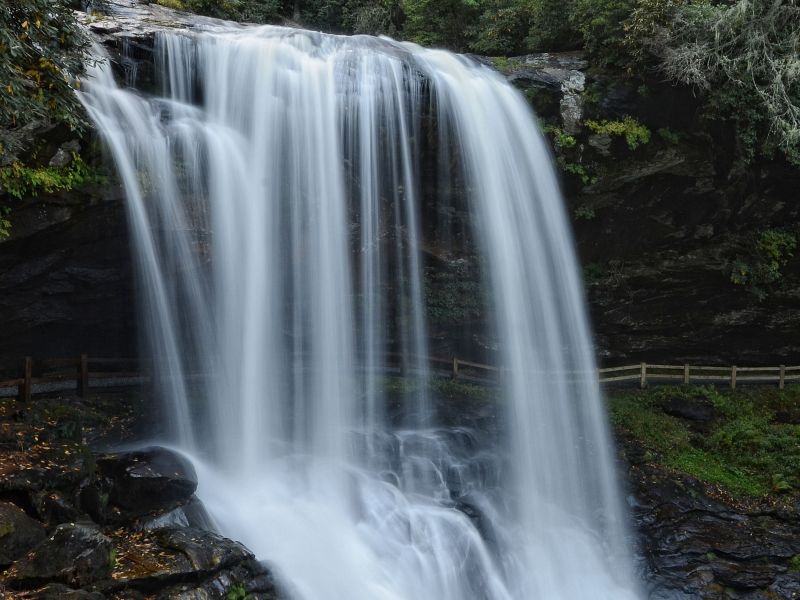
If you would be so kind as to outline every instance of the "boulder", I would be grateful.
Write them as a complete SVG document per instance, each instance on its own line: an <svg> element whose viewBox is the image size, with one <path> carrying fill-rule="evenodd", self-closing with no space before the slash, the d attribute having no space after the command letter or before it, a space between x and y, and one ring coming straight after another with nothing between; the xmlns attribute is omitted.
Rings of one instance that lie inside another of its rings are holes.
<svg viewBox="0 0 800 600"><path fill-rule="evenodd" d="M22 510L15 505L7 502L0 502L0 565L8 565L23 556L32 548L45 539L45 530L42 524L31 518Z"/></svg>
<svg viewBox="0 0 800 600"><path fill-rule="evenodd" d="M267 569L255 560L250 560L231 568L219 571L206 579L198 583L180 584L163 590L156 596L157 600L207 600L213 598L223 598L230 597L238 590L240 598L242 593L250 600L276 600L279 596L272 578Z"/></svg>
<svg viewBox="0 0 800 600"><path fill-rule="evenodd" d="M168 510L188 501L192 496L197 486L197 477L194 469L190 462L179 454L161 447L150 447L139 451L101 456L97 460L97 471L100 478L104 478L109 485L108 500L112 504L131 514L143 514L158 510Z"/></svg>
<svg viewBox="0 0 800 600"><path fill-rule="evenodd" d="M241 544L207 531L191 528L166 528L157 531L126 532L119 529L114 538L118 552L113 578L97 584L95 588L106 593L134 590L147 594L157 593L170 586L185 585L188 589L202 585L206 579L216 577L221 571L245 566L247 571L262 576L262 570L255 571L252 567L253 555ZM215 598L223 595L206 596Z"/></svg>
<svg viewBox="0 0 800 600"><path fill-rule="evenodd" d="M70 586L83 587L110 576L115 558L115 550L110 539L104 535L94 525L80 524L63 524L58 526L53 534L38 545L26 556L11 567L8 577L13 587L29 588L49 582L62 583Z"/></svg>
<svg viewBox="0 0 800 600"><path fill-rule="evenodd" d="M672 416L692 422L695 425L708 425L716 418L717 412L713 403L709 400L703 397L688 398L684 396L675 395L668 398L661 403L661 407L664 412Z"/></svg>

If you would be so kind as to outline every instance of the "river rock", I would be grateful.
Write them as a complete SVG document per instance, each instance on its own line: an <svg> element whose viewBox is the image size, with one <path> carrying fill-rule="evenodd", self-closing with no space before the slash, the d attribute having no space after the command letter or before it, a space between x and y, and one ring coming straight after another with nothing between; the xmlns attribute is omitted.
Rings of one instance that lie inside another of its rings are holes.
<svg viewBox="0 0 800 600"><path fill-rule="evenodd" d="M25 557L12 566L9 578L13 586L22 588L31 587L48 582L55 582L77 587L82 587L109 576L112 569L114 558L114 549L110 539L104 535L94 525L74 524L63 524L58 526L53 534L38 545Z"/></svg>
<svg viewBox="0 0 800 600"><path fill-rule="evenodd" d="M8 565L21 557L45 538L45 531L42 524L31 518L15 505L7 502L0 502L0 565Z"/></svg>
<svg viewBox="0 0 800 600"><path fill-rule="evenodd" d="M664 412L672 416L689 421L698 429L705 429L717 416L715 407L711 401L703 397L688 398L680 395L675 395L669 397L661 403L661 407Z"/></svg>
<svg viewBox="0 0 800 600"><path fill-rule="evenodd" d="M139 451L103 456L97 459L98 475L110 484L109 502L130 513L141 514L157 510L167 510L189 500L197 487L197 476L191 463L179 454L161 447L151 447Z"/></svg>

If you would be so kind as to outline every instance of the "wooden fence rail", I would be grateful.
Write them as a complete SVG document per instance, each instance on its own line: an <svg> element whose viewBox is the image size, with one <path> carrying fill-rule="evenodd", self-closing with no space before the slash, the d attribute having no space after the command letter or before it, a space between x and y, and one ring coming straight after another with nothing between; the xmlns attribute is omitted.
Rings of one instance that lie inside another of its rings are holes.
<svg viewBox="0 0 800 600"><path fill-rule="evenodd" d="M638 364L597 369L597 376L600 384L630 381L638 381L641 388L646 388L649 382L689 384L694 383L728 383L734 391L738 384L775 384L782 390L788 382L800 382L800 366L754 367L739 367L734 365L729 367L694 365L686 364L679 365L651 364L643 362ZM499 371L499 367L453 358L451 377L456 380L463 372L462 366L487 371ZM569 374L565 373L558 374L552 372L551 376Z"/></svg>
<svg viewBox="0 0 800 600"><path fill-rule="evenodd" d="M600 384L634 381L643 389L651 382L671 384L710 383L728 384L734 391L739 384L775 384L782 390L787 383L800 382L800 366L755 367L652 364L643 363L598 369L595 373L564 372L560 373L530 372L531 377L557 377L577 381L581 375L596 376ZM78 357L35 360L30 357L23 358L20 377L0 382L0 388L17 387L19 401L29 401L35 384L74 381L78 396L83 397L89 392L91 380L110 379L130 379L143 377L144 362L138 359L126 358L96 358L83 354ZM422 363L424 358L438 374L448 373L452 379L486 379L481 373L495 375L508 370L502 367L456 358L404 356L390 354L385 358L396 361L402 375L408 363ZM146 361L149 368L154 366L153 361Z"/></svg>

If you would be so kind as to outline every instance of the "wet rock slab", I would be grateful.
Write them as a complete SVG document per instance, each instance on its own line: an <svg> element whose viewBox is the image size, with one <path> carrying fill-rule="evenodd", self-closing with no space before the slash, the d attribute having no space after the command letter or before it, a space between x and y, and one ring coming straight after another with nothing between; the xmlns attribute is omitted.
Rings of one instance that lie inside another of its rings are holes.
<svg viewBox="0 0 800 600"><path fill-rule="evenodd" d="M796 570L795 560L800 554L800 520L796 510L748 510L733 507L710 496L707 488L691 477L676 475L648 465L634 465L628 471L633 487L633 511L640 537L640 544L653 589L650 597L656 599L701 598L725 600L734 599L764 600L791 599L800 597L800 574Z"/></svg>

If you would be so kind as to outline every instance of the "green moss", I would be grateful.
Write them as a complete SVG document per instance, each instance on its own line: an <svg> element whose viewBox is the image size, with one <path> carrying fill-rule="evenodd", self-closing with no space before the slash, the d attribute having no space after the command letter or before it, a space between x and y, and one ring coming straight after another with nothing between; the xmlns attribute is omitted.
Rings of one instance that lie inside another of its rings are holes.
<svg viewBox="0 0 800 600"><path fill-rule="evenodd" d="M745 497L761 497L771 494L800 493L800 426L784 422L799 410L800 388L793 386L782 391L769 388L753 388L735 392L723 391L710 386L665 387L641 391L616 392L609 400L610 418L615 427L637 439L649 454L649 460L693 476L702 481L721 486L734 495ZM709 431L701 434L691 428L689 422L666 414L662 409L664 401L677 396L686 401L712 402L717 417L709 424ZM787 418L778 420L778 413Z"/></svg>
<svg viewBox="0 0 800 600"><path fill-rule="evenodd" d="M594 133L607 135L624 137L630 150L634 150L640 146L649 142L651 137L651 133L649 129L637 120L627 115L623 120L617 121L604 120L599 122L591 120L586 120L585 125Z"/></svg>
<svg viewBox="0 0 800 600"><path fill-rule="evenodd" d="M246 591L244 584L240 583L236 583L231 586L228 590L226 596L226 600L246 600L251 597Z"/></svg>
<svg viewBox="0 0 800 600"><path fill-rule="evenodd" d="M723 459L707 451L691 448L676 453L668 458L667 465L697 478L708 483L720 485L736 495L742 495L755 497L764 495L770 491L769 487L765 485L757 478L740 469L731 466L725 463Z"/></svg>
<svg viewBox="0 0 800 600"><path fill-rule="evenodd" d="M13 522L9 521L0 523L0 538L1 538L15 531L15 527Z"/></svg>
<svg viewBox="0 0 800 600"><path fill-rule="evenodd" d="M496 56L490 58L496 69L506 74L509 70L509 62L507 57L503 56Z"/></svg>
<svg viewBox="0 0 800 600"><path fill-rule="evenodd" d="M789 569L791 572L800 573L800 555L795 555L789 562Z"/></svg>

